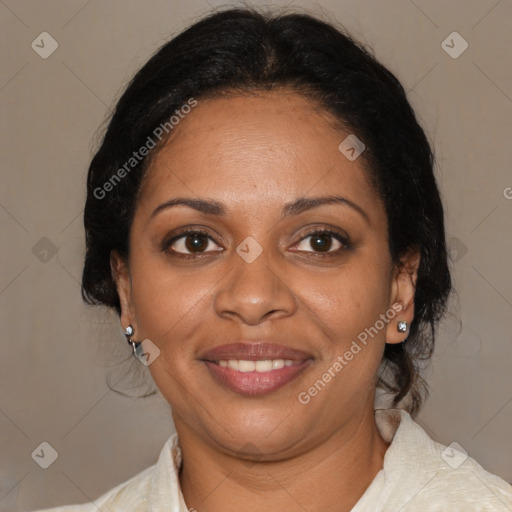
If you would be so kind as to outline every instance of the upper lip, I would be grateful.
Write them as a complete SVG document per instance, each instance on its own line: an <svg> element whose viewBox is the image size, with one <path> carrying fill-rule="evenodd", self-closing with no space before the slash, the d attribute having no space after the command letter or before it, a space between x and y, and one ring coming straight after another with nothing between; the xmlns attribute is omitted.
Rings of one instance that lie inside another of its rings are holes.
<svg viewBox="0 0 512 512"><path fill-rule="evenodd" d="M311 354L279 344L270 342L241 342L234 343L218 346L208 350L202 354L201 359L210 361L229 360L246 360L253 361L258 360L285 359L296 361L301 361L312 358Z"/></svg>

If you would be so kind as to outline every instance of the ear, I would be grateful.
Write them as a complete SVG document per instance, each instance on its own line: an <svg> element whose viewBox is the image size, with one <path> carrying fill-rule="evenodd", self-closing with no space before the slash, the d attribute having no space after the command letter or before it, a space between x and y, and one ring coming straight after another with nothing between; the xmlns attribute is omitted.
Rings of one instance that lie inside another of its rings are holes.
<svg viewBox="0 0 512 512"><path fill-rule="evenodd" d="M121 315L120 319L123 330L124 331L128 325L132 325L136 333L137 329L133 305L131 280L128 262L115 251L111 251L110 260L110 264L112 277L115 282L121 306Z"/></svg>
<svg viewBox="0 0 512 512"><path fill-rule="evenodd" d="M418 248L411 248L400 260L402 264L394 269L394 275L391 284L391 302L394 310L398 312L395 317L388 323L386 331L386 343L394 344L402 342L408 337L410 326L414 318L414 296L416 287L417 275L420 262L420 253ZM403 321L407 322L407 332L402 332L398 331L397 326L399 321Z"/></svg>

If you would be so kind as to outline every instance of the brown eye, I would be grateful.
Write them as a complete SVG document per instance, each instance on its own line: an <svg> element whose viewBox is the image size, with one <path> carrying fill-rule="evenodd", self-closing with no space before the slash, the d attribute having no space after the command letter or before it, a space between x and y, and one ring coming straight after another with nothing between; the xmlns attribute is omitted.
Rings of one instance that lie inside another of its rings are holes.
<svg viewBox="0 0 512 512"><path fill-rule="evenodd" d="M210 242L214 245L216 245L209 235L206 232L194 230L184 232L178 236L174 237L167 245L167 247L172 249L173 252L186 255L191 254L199 254L213 250L216 251L220 249L212 249Z"/></svg>
<svg viewBox="0 0 512 512"><path fill-rule="evenodd" d="M338 252L340 249L349 248L349 244L347 239L338 233L330 230L317 230L302 238L300 242L294 247L304 252L323 253L331 253ZM308 246L314 250L309 250L305 247ZM301 248L302 245L305 248Z"/></svg>

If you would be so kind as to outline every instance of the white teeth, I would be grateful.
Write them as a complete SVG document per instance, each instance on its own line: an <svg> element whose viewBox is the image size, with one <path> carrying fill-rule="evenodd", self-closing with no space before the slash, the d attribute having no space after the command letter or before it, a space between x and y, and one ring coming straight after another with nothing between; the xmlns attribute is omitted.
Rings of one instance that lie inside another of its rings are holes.
<svg viewBox="0 0 512 512"><path fill-rule="evenodd" d="M243 372L251 372L255 370L256 364L254 361L239 360L238 363L238 371Z"/></svg>
<svg viewBox="0 0 512 512"><path fill-rule="evenodd" d="M261 372L271 371L273 367L272 364L272 360L261 360L255 362L255 367L256 371Z"/></svg>
<svg viewBox="0 0 512 512"><path fill-rule="evenodd" d="M243 360L220 360L217 362L219 366L228 368L242 372L250 372L254 371L261 372L267 372L276 369L281 369L287 366L291 366L297 363L292 360L276 359L272 360L268 359L269 360L259 360L255 361Z"/></svg>
<svg viewBox="0 0 512 512"><path fill-rule="evenodd" d="M230 368L234 370L238 370L239 368L239 361L237 360L228 360L227 365Z"/></svg>

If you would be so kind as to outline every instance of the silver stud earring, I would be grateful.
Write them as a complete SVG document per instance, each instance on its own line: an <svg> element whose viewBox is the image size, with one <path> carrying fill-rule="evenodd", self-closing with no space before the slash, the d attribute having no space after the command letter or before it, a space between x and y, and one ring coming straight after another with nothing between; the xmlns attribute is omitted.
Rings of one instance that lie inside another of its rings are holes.
<svg viewBox="0 0 512 512"><path fill-rule="evenodd" d="M132 340L131 336L133 335L134 331L133 327L134 326L130 325L125 329L125 336L127 339L128 344L132 345L134 355L137 355L137 350L141 344L141 342L136 342Z"/></svg>
<svg viewBox="0 0 512 512"><path fill-rule="evenodd" d="M397 326L397 330L400 332L406 332L407 330L407 322L405 321L399 321Z"/></svg>

